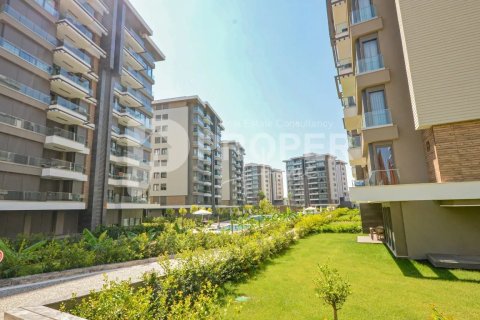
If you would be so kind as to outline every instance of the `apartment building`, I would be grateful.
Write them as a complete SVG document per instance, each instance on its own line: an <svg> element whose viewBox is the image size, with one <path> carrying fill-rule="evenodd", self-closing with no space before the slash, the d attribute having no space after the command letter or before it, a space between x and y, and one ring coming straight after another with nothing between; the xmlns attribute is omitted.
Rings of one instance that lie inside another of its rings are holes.
<svg viewBox="0 0 480 320"><path fill-rule="evenodd" d="M268 165L262 164L250 163L245 165L244 174L245 196L245 203L251 205L257 205L259 201L258 193L263 192L267 200L273 204L283 204L284 193L283 195L283 173L281 170L275 169ZM279 180L281 180L282 187L279 187Z"/></svg>
<svg viewBox="0 0 480 320"><path fill-rule="evenodd" d="M222 193L221 204L228 206L242 206L244 202L243 170L245 151L240 143L236 141L221 141L222 151L222 186L221 191Z"/></svg>
<svg viewBox="0 0 480 320"><path fill-rule="evenodd" d="M285 160L287 177L288 198L290 205L301 207L318 207L330 205L337 205L348 201L348 188L345 163L328 154L323 154L309 153L302 156Z"/></svg>
<svg viewBox="0 0 480 320"><path fill-rule="evenodd" d="M121 170L108 170L117 166L130 167L129 163L118 164L113 161L111 147L119 145L117 151L124 150L141 155L141 162L149 160L150 148L147 137L152 113L150 103L152 99L151 86L153 82L152 71L156 61L164 60L164 56L150 38L153 33L127 0L22 0L10 1L2 0L0 14L1 34L0 43L0 167L0 236L13 236L20 233L47 233L59 235L78 232L83 227L94 228L99 225L122 222L122 209L129 209L133 202L128 197L134 197ZM135 132L138 143L134 146L129 143L129 132ZM120 95L136 97L128 104ZM118 128L120 136L116 137L111 131ZM136 170L128 168L122 171L135 174ZM113 93L113 86L123 89ZM127 151L121 151L125 161ZM139 169L139 160L134 167ZM114 179L121 174L123 179Z"/></svg>
<svg viewBox="0 0 480 320"><path fill-rule="evenodd" d="M478 169L480 149L480 81L478 76L480 65L474 57L480 52L480 42L464 30L479 30L480 1L469 1L458 3L445 0L397 0L393 1L373 0L327 0L327 7L331 42L338 73L335 78L344 113L344 123L349 139L349 160L355 180L355 187L350 190L351 200L360 202L364 230L376 225L385 226L386 243L396 256L423 259L432 254L479 255L480 250L476 244L480 241L480 216L477 211L480 204L480 173Z"/></svg>
<svg viewBox="0 0 480 320"><path fill-rule="evenodd" d="M219 205L221 201L222 177L222 156L221 133L224 129L221 119L209 103L203 101L197 96L189 96L158 100L153 103L154 111L152 143L153 147L153 157L152 178L150 184L150 198L152 203L157 204L164 208L171 207L188 207L192 204L206 206Z"/></svg>

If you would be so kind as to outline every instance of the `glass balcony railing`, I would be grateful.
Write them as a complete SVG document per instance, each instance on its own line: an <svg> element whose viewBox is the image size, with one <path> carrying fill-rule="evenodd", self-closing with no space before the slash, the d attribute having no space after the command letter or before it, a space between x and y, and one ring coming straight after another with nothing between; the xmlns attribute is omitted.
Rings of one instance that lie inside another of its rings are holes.
<svg viewBox="0 0 480 320"><path fill-rule="evenodd" d="M81 87L87 91L90 96L94 93L90 87L90 81L81 77L71 73L64 69L59 67L54 67L53 70L52 75L59 75L63 76Z"/></svg>
<svg viewBox="0 0 480 320"><path fill-rule="evenodd" d="M52 66L49 64L39 59L25 51L17 47L2 37L0 37L0 47L1 47L6 50L12 54L17 56L23 60L34 66L39 69L49 74L50 74L52 70Z"/></svg>
<svg viewBox="0 0 480 320"><path fill-rule="evenodd" d="M348 142L349 148L356 148L361 146L361 136L359 135L355 135L357 136L348 136Z"/></svg>
<svg viewBox="0 0 480 320"><path fill-rule="evenodd" d="M55 46L57 45L58 41L55 37L47 32L35 23L21 14L15 10L9 5L6 4L2 6L1 11L5 13L17 21L41 38L45 40L51 44Z"/></svg>
<svg viewBox="0 0 480 320"><path fill-rule="evenodd" d="M62 97L58 96L55 96L51 103L52 105L57 104L68 109L78 113L84 116L88 117L88 111L86 107L74 103Z"/></svg>
<svg viewBox="0 0 480 320"><path fill-rule="evenodd" d="M47 12L57 19L59 18L59 14L57 10L52 6L48 0L33 0L39 5Z"/></svg>
<svg viewBox="0 0 480 320"><path fill-rule="evenodd" d="M387 170L373 170L370 175L368 182L369 185L371 186L392 185L396 185L400 183L399 176L399 170L397 169L391 169Z"/></svg>
<svg viewBox="0 0 480 320"><path fill-rule="evenodd" d="M48 105L50 102L50 95L39 91L29 87L15 80L0 74L0 85L4 85L13 90L15 90L19 92L24 95Z"/></svg>
<svg viewBox="0 0 480 320"><path fill-rule="evenodd" d="M384 64L383 57L380 53L379 55L366 58L357 60L357 74L359 74L373 71L378 70L384 68Z"/></svg>
<svg viewBox="0 0 480 320"><path fill-rule="evenodd" d="M117 103L115 103L113 107L113 109L121 113L126 113L138 121L142 123L142 125L147 126L145 127L150 127L150 119L140 112L134 109L130 108L124 107Z"/></svg>
<svg viewBox="0 0 480 320"><path fill-rule="evenodd" d="M155 60L151 54L147 51L146 51L142 53L142 55L149 64L154 66L155 64Z"/></svg>
<svg viewBox="0 0 480 320"><path fill-rule="evenodd" d="M342 106L345 108L356 107L356 104L355 99L352 95L351 97L342 98Z"/></svg>
<svg viewBox="0 0 480 320"><path fill-rule="evenodd" d="M77 135L73 132L68 131L60 128L54 127L48 127L38 124L3 113L0 113L0 123L2 123L14 126L30 131L47 136L60 136L73 141L81 143L85 145L86 143L86 137Z"/></svg>
<svg viewBox="0 0 480 320"><path fill-rule="evenodd" d="M386 108L385 109L377 110L369 112L365 112L364 115L363 120L364 128L368 128L373 127L387 125L392 124L391 114L389 110Z"/></svg>
<svg viewBox="0 0 480 320"><path fill-rule="evenodd" d="M66 41L64 41L61 45L63 46L70 51L75 55L81 60L90 66L91 66L91 57L74 46Z"/></svg>
<svg viewBox="0 0 480 320"><path fill-rule="evenodd" d="M70 201L79 202L83 201L83 195L63 192L47 192L25 191L18 191L4 190L0 190L0 201L47 201Z"/></svg>
<svg viewBox="0 0 480 320"><path fill-rule="evenodd" d="M40 167L45 168L54 168L59 169L76 172L84 173L85 171L84 166L82 165L56 159L46 159L24 155L6 151L0 150L0 161L8 162L18 164Z"/></svg>
<svg viewBox="0 0 480 320"><path fill-rule="evenodd" d="M116 173L109 173L109 178L115 180L126 180L138 182L143 183L148 183L148 177L140 175L133 175L132 173L128 173L118 172Z"/></svg>
<svg viewBox="0 0 480 320"><path fill-rule="evenodd" d="M141 204L148 203L148 199L146 197L140 196L121 196L117 194L111 196L109 196L107 201L110 203L137 203Z"/></svg>
<svg viewBox="0 0 480 320"><path fill-rule="evenodd" d="M127 28L127 29L132 36L142 47L143 48L145 48L145 44L142 38L131 28Z"/></svg>
<svg viewBox="0 0 480 320"><path fill-rule="evenodd" d="M352 11L351 16L351 20L352 24L356 24L370 20L376 17L377 15L375 6L371 5L369 5Z"/></svg>
<svg viewBox="0 0 480 320"><path fill-rule="evenodd" d="M77 4L78 2L82 8L85 9L85 10L88 14L94 18L95 16L95 10L84 0L77 0Z"/></svg>
<svg viewBox="0 0 480 320"><path fill-rule="evenodd" d="M61 17L61 18L66 20L68 21L74 26L84 35L88 38L88 39L93 41L93 33L86 27L78 21L75 17L70 14L67 13L67 14Z"/></svg>
<svg viewBox="0 0 480 320"><path fill-rule="evenodd" d="M141 64L144 69L147 69L147 66L142 57L132 49L129 47L127 47L127 49L128 53L132 55L137 62Z"/></svg>
<svg viewBox="0 0 480 320"><path fill-rule="evenodd" d="M111 148L110 151L111 155L113 155L119 157L124 157L140 161L142 160L142 156L141 158L140 156L128 151L128 150L123 149L119 149Z"/></svg>

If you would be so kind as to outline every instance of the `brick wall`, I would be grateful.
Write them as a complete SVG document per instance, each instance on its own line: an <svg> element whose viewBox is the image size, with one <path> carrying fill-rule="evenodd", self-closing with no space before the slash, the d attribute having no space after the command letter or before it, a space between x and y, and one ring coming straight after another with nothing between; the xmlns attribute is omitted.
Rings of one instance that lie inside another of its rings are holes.
<svg viewBox="0 0 480 320"><path fill-rule="evenodd" d="M469 181L480 180L480 120L435 126L431 129L424 132L424 148L427 148L426 143L430 141L430 152L426 152L430 177L432 182L442 182Z"/></svg>

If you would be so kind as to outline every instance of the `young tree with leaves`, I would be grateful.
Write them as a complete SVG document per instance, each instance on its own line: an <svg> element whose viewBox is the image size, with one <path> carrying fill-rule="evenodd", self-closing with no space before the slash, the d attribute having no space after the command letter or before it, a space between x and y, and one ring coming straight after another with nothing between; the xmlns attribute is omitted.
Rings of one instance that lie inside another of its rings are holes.
<svg viewBox="0 0 480 320"><path fill-rule="evenodd" d="M349 283L341 277L337 270L327 265L318 265L318 277L315 281L316 286L315 290L318 297L322 299L324 303L332 307L334 316L334 320L338 320L338 312L342 307L351 291Z"/></svg>

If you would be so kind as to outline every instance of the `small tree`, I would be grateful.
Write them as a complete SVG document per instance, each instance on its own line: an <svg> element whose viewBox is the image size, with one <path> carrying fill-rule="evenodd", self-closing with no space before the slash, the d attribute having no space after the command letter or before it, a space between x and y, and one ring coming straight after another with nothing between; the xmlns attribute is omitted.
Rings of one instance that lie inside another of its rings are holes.
<svg viewBox="0 0 480 320"><path fill-rule="evenodd" d="M179 210L179 214L181 217L181 225L183 231L184 225L184 218L188 212L186 208L180 208Z"/></svg>
<svg viewBox="0 0 480 320"><path fill-rule="evenodd" d="M167 208L166 211L167 216L172 219L172 221L174 220L175 216L175 210L172 208Z"/></svg>
<svg viewBox="0 0 480 320"><path fill-rule="evenodd" d="M269 214L273 213L274 209L273 205L267 200L269 199L262 199L259 203L260 214Z"/></svg>
<svg viewBox="0 0 480 320"><path fill-rule="evenodd" d="M323 300L325 304L332 306L334 316L334 320L338 320L338 316L337 314L345 302L348 296L351 292L349 283L341 277L337 270L329 267L328 265L318 265L318 271L319 275L315 282L316 286L316 290L317 296Z"/></svg>
<svg viewBox="0 0 480 320"><path fill-rule="evenodd" d="M257 194L258 201L260 201L264 199L266 198L264 197L266 197L264 192L263 191L259 191Z"/></svg>

